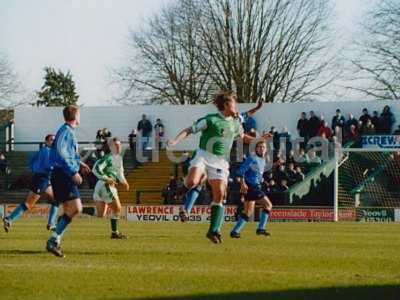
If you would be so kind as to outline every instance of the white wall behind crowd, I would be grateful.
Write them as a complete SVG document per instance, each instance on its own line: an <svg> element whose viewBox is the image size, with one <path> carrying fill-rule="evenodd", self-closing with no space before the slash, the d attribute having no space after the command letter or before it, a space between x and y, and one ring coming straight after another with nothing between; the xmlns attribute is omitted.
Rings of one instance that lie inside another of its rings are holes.
<svg viewBox="0 0 400 300"><path fill-rule="evenodd" d="M126 141L128 136L132 129L137 127L137 123L141 118L142 114L146 114L154 126L156 118L160 118L165 126L166 135L167 139L176 135L180 129L192 125L194 121L209 113L213 113L217 110L213 105L203 105L174 106L170 105L148 105L105 107L81 107L81 124L77 132L78 141L94 141L98 128L108 128L115 135ZM306 112L309 116L309 111L313 110L317 116L321 115L330 123L338 107L347 120L349 113L353 113L357 120L362 113L362 108L368 108L370 115L375 109L380 113L385 105L389 105L396 118L396 128L400 114L400 102L394 101L366 101L364 102L317 102L295 103L267 103L255 116L257 123L257 130L261 131L274 125L280 133L285 125L294 139L298 136L296 126L301 112ZM62 113L62 108L52 108L20 107L15 110L15 142L35 142L42 141L45 135L49 133L54 133L63 122ZM194 150L197 145L197 139L192 137L176 148L180 150ZM239 112L245 112L256 104L239 104ZM29 150L21 146L16 149Z"/></svg>

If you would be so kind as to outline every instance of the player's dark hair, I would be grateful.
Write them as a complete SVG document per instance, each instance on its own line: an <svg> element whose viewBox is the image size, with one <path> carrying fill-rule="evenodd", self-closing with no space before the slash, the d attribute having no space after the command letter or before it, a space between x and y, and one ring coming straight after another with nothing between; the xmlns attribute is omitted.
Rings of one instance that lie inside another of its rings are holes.
<svg viewBox="0 0 400 300"><path fill-rule="evenodd" d="M47 143L50 139L51 138L55 136L52 134L48 134L49 135L46 135L45 140Z"/></svg>
<svg viewBox="0 0 400 300"><path fill-rule="evenodd" d="M217 93L214 98L214 103L219 111L223 111L224 110L224 106L226 102L232 101L232 98L236 99L236 95L231 91L222 91L218 93Z"/></svg>
<svg viewBox="0 0 400 300"><path fill-rule="evenodd" d="M74 105L68 105L70 106L66 106L63 110L63 112L64 120L67 122L74 121L76 119L76 115L79 110L79 107Z"/></svg>

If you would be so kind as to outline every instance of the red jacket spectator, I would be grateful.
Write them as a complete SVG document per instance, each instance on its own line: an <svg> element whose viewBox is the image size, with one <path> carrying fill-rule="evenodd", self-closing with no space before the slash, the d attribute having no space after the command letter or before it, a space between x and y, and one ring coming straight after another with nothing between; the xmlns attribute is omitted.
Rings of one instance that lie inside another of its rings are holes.
<svg viewBox="0 0 400 300"><path fill-rule="evenodd" d="M332 136L332 131L330 127L329 127L327 122L324 122L324 125L320 128L318 132L318 136L325 136L325 138L330 139Z"/></svg>

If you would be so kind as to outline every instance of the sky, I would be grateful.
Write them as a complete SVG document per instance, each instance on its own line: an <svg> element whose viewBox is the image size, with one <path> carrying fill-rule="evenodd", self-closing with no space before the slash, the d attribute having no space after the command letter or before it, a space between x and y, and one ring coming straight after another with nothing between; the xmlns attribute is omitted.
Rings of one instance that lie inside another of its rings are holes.
<svg viewBox="0 0 400 300"><path fill-rule="evenodd" d="M87 106L96 106L109 105L113 95L110 85L110 70L122 66L127 55L129 47L128 30L138 28L143 24L145 18L155 13L171 0L0 0L0 51L5 52L24 85L27 92L32 94L35 90L39 90L43 83L44 67L51 66L64 71L71 71L77 87L77 91L80 96L79 102ZM365 5L372 0L333 0L335 4L337 41L338 45L351 41L357 23L361 21Z"/></svg>

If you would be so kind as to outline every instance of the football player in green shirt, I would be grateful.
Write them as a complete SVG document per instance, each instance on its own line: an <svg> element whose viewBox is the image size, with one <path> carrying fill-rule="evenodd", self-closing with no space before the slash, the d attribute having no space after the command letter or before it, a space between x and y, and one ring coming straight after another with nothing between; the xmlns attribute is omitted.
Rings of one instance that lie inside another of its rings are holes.
<svg viewBox="0 0 400 300"><path fill-rule="evenodd" d="M175 139L168 141L168 146L173 147L190 135L201 132L200 143L195 156L192 160L190 166L189 173L186 179L186 185L191 196L197 196L196 192L199 188L202 178L206 175L212 190L213 200L211 204L211 218L210 227L206 236L214 243L221 243L221 229L224 218L224 209L223 204L227 194L227 187L229 172L229 158L234 140L239 137L244 139L245 143L251 143L255 138L251 136L244 134L237 108L236 96L231 92L220 92L215 96L214 103L218 109L218 113L210 114L198 120L190 127L184 129L177 135ZM189 214L183 209L180 214Z"/></svg>
<svg viewBox="0 0 400 300"><path fill-rule="evenodd" d="M117 187L116 189L117 184L122 184L128 192L129 188L129 185L124 175L123 161L121 156L122 146L121 142L116 136L108 139L108 145L110 149L110 153L106 155L95 163L92 171L98 179L94 191L93 198L96 203L98 217L105 217L109 205L112 212L111 219L112 239L124 239L127 237L118 231L118 221L121 211L121 205L118 194Z"/></svg>

